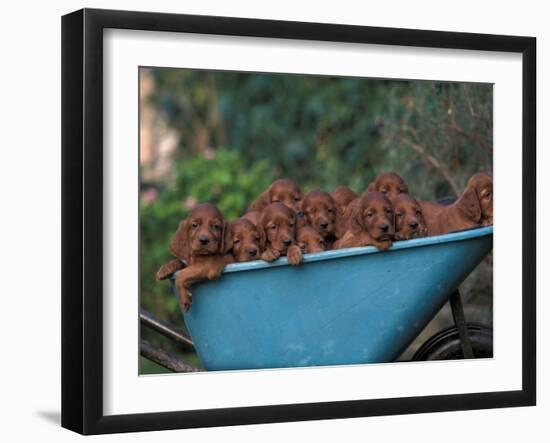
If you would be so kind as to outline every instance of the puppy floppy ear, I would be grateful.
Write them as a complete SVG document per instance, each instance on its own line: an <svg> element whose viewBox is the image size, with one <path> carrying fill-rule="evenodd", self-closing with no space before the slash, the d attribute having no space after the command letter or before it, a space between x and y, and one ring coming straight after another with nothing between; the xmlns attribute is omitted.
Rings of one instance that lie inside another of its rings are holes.
<svg viewBox="0 0 550 443"><path fill-rule="evenodd" d="M260 249L263 251L265 249L266 243L266 236L265 231L263 227L263 225L255 226L259 236L259 243Z"/></svg>
<svg viewBox="0 0 550 443"><path fill-rule="evenodd" d="M221 236L219 242L218 254L223 255L224 255L229 251L225 249L229 246L229 250L231 247L232 242L230 242L232 236L230 227L225 218L222 222L222 231Z"/></svg>
<svg viewBox="0 0 550 443"><path fill-rule="evenodd" d="M223 236L221 241L223 245L223 247L222 254L226 254L230 252L233 246L233 237L231 225L224 222L224 229Z"/></svg>
<svg viewBox="0 0 550 443"><path fill-rule="evenodd" d="M187 218L180 222L176 231L171 240L170 245L170 252L175 256L183 260L188 260L189 256L188 224Z"/></svg>
<svg viewBox="0 0 550 443"><path fill-rule="evenodd" d="M256 200L252 202L247 211L247 212L256 211L261 211L267 206L271 203L271 187L268 188L268 189L258 196Z"/></svg>
<svg viewBox="0 0 550 443"><path fill-rule="evenodd" d="M457 202L458 208L461 213L469 220L476 223L479 223L481 218L481 208L479 200L476 191L472 188L467 188L464 192L460 198Z"/></svg>
<svg viewBox="0 0 550 443"><path fill-rule="evenodd" d="M362 217L362 212L360 206L358 207L354 207L349 220L349 227L350 231L354 234L358 234L364 230L363 222Z"/></svg>

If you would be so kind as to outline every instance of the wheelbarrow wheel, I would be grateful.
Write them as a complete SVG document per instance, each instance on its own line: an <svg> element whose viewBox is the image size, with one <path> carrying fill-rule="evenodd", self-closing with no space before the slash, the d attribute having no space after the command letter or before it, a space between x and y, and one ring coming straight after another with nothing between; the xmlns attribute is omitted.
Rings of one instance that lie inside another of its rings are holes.
<svg viewBox="0 0 550 443"><path fill-rule="evenodd" d="M458 330L456 327L451 327L439 332L426 341L414 355L412 359L414 361L447 360L460 359L464 358ZM492 329L480 324L468 324L467 327L475 358L493 358L493 333Z"/></svg>

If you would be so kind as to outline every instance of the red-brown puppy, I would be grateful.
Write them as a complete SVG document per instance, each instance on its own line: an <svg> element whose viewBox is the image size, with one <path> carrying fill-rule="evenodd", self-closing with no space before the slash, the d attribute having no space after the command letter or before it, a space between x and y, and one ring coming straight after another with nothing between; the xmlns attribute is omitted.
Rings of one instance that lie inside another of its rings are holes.
<svg viewBox="0 0 550 443"><path fill-rule="evenodd" d="M376 191L365 192L357 204L353 205L353 211L349 219L349 223L348 228L343 237L334 244L335 248L342 248L372 245L381 250L386 250L391 246L394 233L394 221L392 205L388 198L383 193Z"/></svg>
<svg viewBox="0 0 550 443"><path fill-rule="evenodd" d="M297 184L292 180L284 178L275 181L249 206L248 211L263 211L270 203L282 203L300 215L303 208L301 208L303 196L302 192Z"/></svg>
<svg viewBox="0 0 550 443"><path fill-rule="evenodd" d="M404 240L425 236L428 234L426 223L423 216L421 207L416 200L408 194L401 194L393 199L393 207L395 223L395 240Z"/></svg>
<svg viewBox="0 0 550 443"><path fill-rule="evenodd" d="M297 216L294 211L282 203L278 202L267 206L263 211L259 228L264 230L266 241L266 248L260 257L264 260L270 262L275 260L281 256L287 255L289 263L296 265L302 261L302 254L300 249L296 244Z"/></svg>
<svg viewBox="0 0 550 443"><path fill-rule="evenodd" d="M408 194L408 187L404 180L397 174L392 172L383 172L378 175L374 181L369 184L367 191L377 191L381 192L387 196L391 201L395 197L401 194Z"/></svg>
<svg viewBox="0 0 550 443"><path fill-rule="evenodd" d="M470 228L489 225L493 223L493 186L491 177L487 174L480 173L472 176L461 196L453 204L443 207L429 218L425 218L431 235L437 235Z"/></svg>
<svg viewBox="0 0 550 443"><path fill-rule="evenodd" d="M303 253L311 253L322 252L327 249L327 244L325 240L318 231L310 226L304 226L299 229L297 235L297 243Z"/></svg>
<svg viewBox="0 0 550 443"><path fill-rule="evenodd" d="M229 224L228 231L226 238L228 242L226 246L226 252L231 253L234 262L244 262L254 260L258 260L265 245L265 234L263 230L259 229L251 222L244 218L240 218L233 221Z"/></svg>
<svg viewBox="0 0 550 443"><path fill-rule="evenodd" d="M175 283L179 293L180 304L185 311L189 310L192 300L190 285L195 282L207 279L217 279L221 274L225 264L224 260L227 224L219 210L211 204L199 204L194 208L186 219L181 222L170 243L170 250L173 255L185 262L186 266L176 276Z"/></svg>
<svg viewBox="0 0 550 443"><path fill-rule="evenodd" d="M336 227L338 215L338 208L334 200L330 194L320 189L315 189L308 193L305 197L303 201L302 207L306 224L312 227L330 244L336 240Z"/></svg>
<svg viewBox="0 0 550 443"><path fill-rule="evenodd" d="M348 187L344 186L338 186L330 193L339 209L341 214L343 214L350 202L359 197L355 192Z"/></svg>

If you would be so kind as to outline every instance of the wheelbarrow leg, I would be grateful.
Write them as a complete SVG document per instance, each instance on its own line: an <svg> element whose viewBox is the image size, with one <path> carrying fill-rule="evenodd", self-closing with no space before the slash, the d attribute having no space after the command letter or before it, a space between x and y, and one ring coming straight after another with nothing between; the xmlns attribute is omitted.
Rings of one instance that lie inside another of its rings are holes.
<svg viewBox="0 0 550 443"><path fill-rule="evenodd" d="M450 298L450 302L454 321L457 329L459 333L460 340L463 353L465 359L474 358L474 356L471 341L468 332L462 303L460 293L457 288L453 293Z"/></svg>

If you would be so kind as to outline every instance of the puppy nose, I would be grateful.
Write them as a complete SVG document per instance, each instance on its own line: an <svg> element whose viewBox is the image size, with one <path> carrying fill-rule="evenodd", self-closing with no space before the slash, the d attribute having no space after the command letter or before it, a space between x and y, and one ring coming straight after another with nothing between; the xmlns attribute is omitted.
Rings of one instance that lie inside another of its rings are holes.
<svg viewBox="0 0 550 443"><path fill-rule="evenodd" d="M409 221L409 225L412 229L416 229L418 226L418 222L414 220L410 222Z"/></svg>
<svg viewBox="0 0 550 443"><path fill-rule="evenodd" d="M250 256L255 256L257 252L257 249L255 248L250 248L248 251Z"/></svg>
<svg viewBox="0 0 550 443"><path fill-rule="evenodd" d="M328 222L324 220L322 220L321 222L320 220L320 224L319 222L321 228L326 228L328 226Z"/></svg>
<svg viewBox="0 0 550 443"><path fill-rule="evenodd" d="M381 224L380 223L379 227L383 232L387 232L389 228L389 225L385 223Z"/></svg>
<svg viewBox="0 0 550 443"><path fill-rule="evenodd" d="M297 211L297 215L298 217L302 217L304 216L304 212L302 210L298 210L300 211Z"/></svg>
<svg viewBox="0 0 550 443"><path fill-rule="evenodd" d="M290 239L285 239L284 241L283 239L283 244L286 246L290 246L292 244L292 240Z"/></svg>
<svg viewBox="0 0 550 443"><path fill-rule="evenodd" d="M199 242L203 245L207 245L209 242L209 238L206 236L203 236L199 237Z"/></svg>

